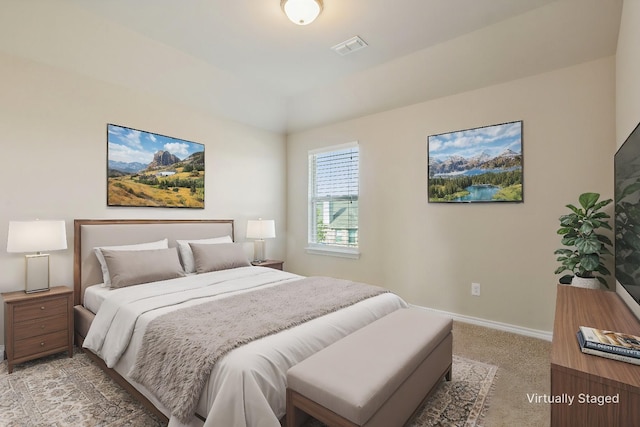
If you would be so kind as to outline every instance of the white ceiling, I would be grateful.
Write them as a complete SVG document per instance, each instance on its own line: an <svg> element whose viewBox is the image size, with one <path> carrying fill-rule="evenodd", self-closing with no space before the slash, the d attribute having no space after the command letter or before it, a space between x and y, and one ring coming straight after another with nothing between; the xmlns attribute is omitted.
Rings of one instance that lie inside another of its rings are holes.
<svg viewBox="0 0 640 427"><path fill-rule="evenodd" d="M615 54L622 0L324 0L324 12L309 26L295 26L284 15L277 0L2 0L0 19L0 50L112 83L130 87L254 126L280 132L293 132L339 120L360 116L544 72ZM334 45L356 35L362 37L370 46L343 58L329 49Z"/></svg>

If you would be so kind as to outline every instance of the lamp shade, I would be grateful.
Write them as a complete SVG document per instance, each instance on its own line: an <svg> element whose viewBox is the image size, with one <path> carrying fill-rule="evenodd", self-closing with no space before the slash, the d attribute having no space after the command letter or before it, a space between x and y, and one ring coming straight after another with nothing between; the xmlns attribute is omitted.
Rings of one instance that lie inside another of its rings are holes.
<svg viewBox="0 0 640 427"><path fill-rule="evenodd" d="M275 238L275 220L264 220L260 219L258 220L249 220L247 224L247 238L263 239L268 238Z"/></svg>
<svg viewBox="0 0 640 427"><path fill-rule="evenodd" d="M67 244L65 222L61 220L38 220L36 221L10 221L9 225L7 247L7 252L18 253L37 252L67 249Z"/></svg>
<svg viewBox="0 0 640 427"><path fill-rule="evenodd" d="M281 0L281 6L284 12L292 22L298 25L307 25L315 20L323 9L323 4L322 0Z"/></svg>

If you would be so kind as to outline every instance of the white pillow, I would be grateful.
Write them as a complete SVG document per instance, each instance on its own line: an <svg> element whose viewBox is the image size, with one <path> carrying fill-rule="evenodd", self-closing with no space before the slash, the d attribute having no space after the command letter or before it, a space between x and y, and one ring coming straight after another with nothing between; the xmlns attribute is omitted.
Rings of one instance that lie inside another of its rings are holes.
<svg viewBox="0 0 640 427"><path fill-rule="evenodd" d="M111 280L106 261L102 253L102 249L117 251L132 251L139 250L162 249L168 248L168 239L164 239L159 241L139 244L112 246L95 247L94 252L101 266L103 277L103 287L111 287Z"/></svg>
<svg viewBox="0 0 640 427"><path fill-rule="evenodd" d="M233 242L230 236L226 235L228 236L220 237L203 239L187 240L176 240L178 247L183 267L186 273L190 274L196 272L194 258L192 250L189 244L191 243L202 244L210 244L231 243Z"/></svg>

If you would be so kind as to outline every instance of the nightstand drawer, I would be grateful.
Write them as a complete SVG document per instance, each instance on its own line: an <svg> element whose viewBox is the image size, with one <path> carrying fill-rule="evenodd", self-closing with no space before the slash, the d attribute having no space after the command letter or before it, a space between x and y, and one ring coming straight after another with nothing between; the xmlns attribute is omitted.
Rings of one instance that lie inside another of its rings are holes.
<svg viewBox="0 0 640 427"><path fill-rule="evenodd" d="M67 345L68 337L68 330L63 330L61 331L55 332L48 334L16 341L14 351L13 358L18 359L25 356L29 356L40 353L59 348L64 350Z"/></svg>
<svg viewBox="0 0 640 427"><path fill-rule="evenodd" d="M18 322L35 319L40 319L66 313L67 311L67 297L63 298L58 298L35 302L16 305L14 311L14 322Z"/></svg>
<svg viewBox="0 0 640 427"><path fill-rule="evenodd" d="M68 321L67 314L65 313L58 316L32 320L16 323L14 327L14 339L19 340L31 337L43 335L53 332L60 331L66 331L68 327Z"/></svg>
<svg viewBox="0 0 640 427"><path fill-rule="evenodd" d="M59 352L66 351L69 357L73 357L73 290L64 286L56 286L47 291L29 294L22 291L2 293L1 297L4 302L4 323L5 351L7 358L7 373L12 373L15 364L24 362Z"/></svg>

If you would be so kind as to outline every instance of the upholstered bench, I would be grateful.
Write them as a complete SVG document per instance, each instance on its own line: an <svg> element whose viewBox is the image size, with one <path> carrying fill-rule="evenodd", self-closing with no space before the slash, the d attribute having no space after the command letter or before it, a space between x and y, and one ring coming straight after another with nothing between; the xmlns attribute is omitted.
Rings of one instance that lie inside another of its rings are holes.
<svg viewBox="0 0 640 427"><path fill-rule="evenodd" d="M450 318L434 315L420 308L399 309L356 331L292 367L287 374L287 427L299 427L307 414L332 427L344 427L367 426L391 427L404 425L420 405L443 378L451 380L452 350L452 322Z"/></svg>

